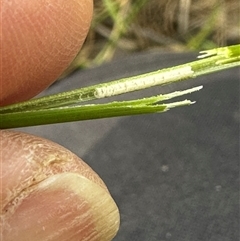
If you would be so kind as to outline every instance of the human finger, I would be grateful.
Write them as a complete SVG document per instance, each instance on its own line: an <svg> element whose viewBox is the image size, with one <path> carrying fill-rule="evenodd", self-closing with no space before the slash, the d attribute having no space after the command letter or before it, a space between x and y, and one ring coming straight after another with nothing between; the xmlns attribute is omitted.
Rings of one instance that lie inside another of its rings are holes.
<svg viewBox="0 0 240 241"><path fill-rule="evenodd" d="M88 241L110 241L115 235L119 226L119 214L118 209L114 201L110 195L105 185L98 175L85 163L75 155L68 150L52 142L45 139L24 133L2 130L0 133L0 144L1 148L0 152L1 170L0 182L1 188L1 240L7 241L14 240L29 240L40 241L44 240L59 241L77 241L81 240Z"/></svg>
<svg viewBox="0 0 240 241"><path fill-rule="evenodd" d="M36 95L50 85L64 71L74 58L80 49L84 41L88 31L92 16L92 11L93 5L92 0L24 0L0 0L1 8L1 34L0 38L1 42L0 95L0 106L15 103L29 99Z"/></svg>

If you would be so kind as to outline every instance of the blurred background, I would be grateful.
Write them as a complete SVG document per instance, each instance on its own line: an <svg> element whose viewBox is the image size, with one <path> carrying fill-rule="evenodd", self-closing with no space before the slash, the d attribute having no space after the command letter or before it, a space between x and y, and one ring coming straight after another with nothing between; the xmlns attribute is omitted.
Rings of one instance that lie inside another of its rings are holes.
<svg viewBox="0 0 240 241"><path fill-rule="evenodd" d="M240 32L239 27L240 5L238 0L145 0L94 0L94 15L90 31L80 55L75 60L67 71L62 75L65 76L78 68L93 67L109 61L117 57L141 51L150 50L169 52L181 52L210 49L215 47L235 44L239 42L240 38Z"/></svg>

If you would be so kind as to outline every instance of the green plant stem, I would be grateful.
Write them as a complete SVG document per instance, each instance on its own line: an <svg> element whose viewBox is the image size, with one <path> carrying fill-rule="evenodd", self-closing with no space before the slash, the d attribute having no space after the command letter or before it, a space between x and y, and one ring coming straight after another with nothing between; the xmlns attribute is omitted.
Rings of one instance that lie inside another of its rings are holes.
<svg viewBox="0 0 240 241"><path fill-rule="evenodd" d="M137 76L126 78L92 86L65 92L24 102L3 107L0 107L0 113L8 113L24 111L36 110L53 108L54 107L67 106L84 102L126 93L151 87L158 85L163 85L196 77L240 65L240 45L233 46L215 49L201 52L200 58L202 59L185 64L170 68L168 68Z"/></svg>
<svg viewBox="0 0 240 241"><path fill-rule="evenodd" d="M141 99L137 100L125 101L113 102L105 104L98 104L70 107L63 107L48 109L36 110L21 112L15 112L11 113L1 114L0 123L0 129L23 127L35 125L53 124L55 123L77 121L91 119L96 119L108 117L114 117L121 116L164 112L171 108L185 105L189 105L194 103L188 100L173 103L165 104L157 104L158 102L166 100L187 94L193 92L200 90L202 86L190 89L182 91L178 91L168 94L160 95Z"/></svg>
<svg viewBox="0 0 240 241"><path fill-rule="evenodd" d="M151 87L158 85L162 85L191 78L210 73L222 70L240 65L240 44L234 46L219 48L201 52L199 58L203 59L174 67L152 72L150 73L114 81L54 95L3 107L0 108L0 129L18 127L65 122L109 117L163 112L171 108L186 105L193 104L188 100L165 104L159 104L158 102L193 92L202 88L198 87L183 91L136 100L115 102L111 102L106 104L84 105L79 104L90 100L99 99L126 93Z"/></svg>
<svg viewBox="0 0 240 241"><path fill-rule="evenodd" d="M127 106L129 105L115 107L108 104L90 105L74 107L65 107L54 109L44 110L25 112L18 112L5 114L1 114L0 129L23 127L35 125L39 125L59 123L66 122L78 121L111 117L125 116L130 115L145 114L161 112L167 111L168 109L179 106L191 104L193 102L187 101L178 102L170 104L153 105L147 106L148 105Z"/></svg>

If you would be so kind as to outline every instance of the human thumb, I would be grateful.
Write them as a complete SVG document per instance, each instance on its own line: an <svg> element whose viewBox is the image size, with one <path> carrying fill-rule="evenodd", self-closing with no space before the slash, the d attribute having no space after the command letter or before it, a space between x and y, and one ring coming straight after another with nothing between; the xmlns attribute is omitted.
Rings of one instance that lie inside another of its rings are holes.
<svg viewBox="0 0 240 241"><path fill-rule="evenodd" d="M6 241L33 241L107 241L112 240L118 230L119 224L119 213L116 205L109 193L105 185L98 175L85 163L75 155L68 150L57 144L42 138L23 133L11 131L0 131L0 158L1 168L0 179L1 191L1 235L0 239Z"/></svg>

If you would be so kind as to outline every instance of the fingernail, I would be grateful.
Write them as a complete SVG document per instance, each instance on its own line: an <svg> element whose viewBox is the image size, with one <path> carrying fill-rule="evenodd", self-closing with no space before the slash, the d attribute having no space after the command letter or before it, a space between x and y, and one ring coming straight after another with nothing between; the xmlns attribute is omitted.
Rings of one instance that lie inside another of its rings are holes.
<svg viewBox="0 0 240 241"><path fill-rule="evenodd" d="M57 174L46 179L40 183L33 186L23 192L20 197L8 205L8 210L6 210L3 225L3 240L8 241L12 240L37 241L88 241L109 241L115 236L119 226L119 214L118 209L114 201L108 192L98 185L86 178L78 174L72 173Z"/></svg>

